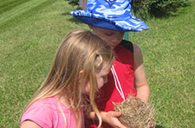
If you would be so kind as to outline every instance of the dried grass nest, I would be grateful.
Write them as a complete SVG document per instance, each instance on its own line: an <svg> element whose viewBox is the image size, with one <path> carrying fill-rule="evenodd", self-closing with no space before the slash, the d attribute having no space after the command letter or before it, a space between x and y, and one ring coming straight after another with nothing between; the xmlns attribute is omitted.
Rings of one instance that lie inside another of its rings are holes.
<svg viewBox="0 0 195 128"><path fill-rule="evenodd" d="M154 122L154 108L152 104L150 103L145 103L140 99L129 95L129 97L124 101L120 103L114 103L115 107L114 110L116 111L120 111L122 114L119 118L122 124L131 128L150 128L152 122L153 124Z"/></svg>

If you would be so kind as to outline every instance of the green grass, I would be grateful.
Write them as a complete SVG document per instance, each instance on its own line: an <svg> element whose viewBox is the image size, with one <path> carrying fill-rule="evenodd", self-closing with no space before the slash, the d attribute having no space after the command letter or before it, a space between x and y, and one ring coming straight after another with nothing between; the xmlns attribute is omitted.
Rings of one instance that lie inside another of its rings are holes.
<svg viewBox="0 0 195 128"><path fill-rule="evenodd" d="M63 0L24 0L5 0L7 1L0 0L0 83L0 128L14 128L19 127L20 116L26 104L34 92L40 85L48 72L52 60L55 52L59 44L66 34L75 29L80 28L88 29L87 25L82 24L74 19L69 15L69 11L77 9ZM145 67L151 92L151 97L150 101L155 105L156 113L156 128L193 128L195 124L195 87L194 89L195 81L195 35L195 0L190 0L191 5L182 10L178 16L161 19L150 19L146 22L150 29L146 31L135 33L130 32L129 37L132 42L136 43L141 47L143 54Z"/></svg>

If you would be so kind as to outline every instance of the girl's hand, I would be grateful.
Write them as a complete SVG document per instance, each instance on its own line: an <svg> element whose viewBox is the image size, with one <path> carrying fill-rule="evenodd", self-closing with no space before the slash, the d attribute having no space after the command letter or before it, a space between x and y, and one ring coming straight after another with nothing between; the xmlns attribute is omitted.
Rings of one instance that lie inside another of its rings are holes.
<svg viewBox="0 0 195 128"><path fill-rule="evenodd" d="M113 111L105 112L101 111L101 115L103 122L105 122L112 126L114 128L127 128L129 127L125 127L118 119L121 115L121 112L117 112Z"/></svg>

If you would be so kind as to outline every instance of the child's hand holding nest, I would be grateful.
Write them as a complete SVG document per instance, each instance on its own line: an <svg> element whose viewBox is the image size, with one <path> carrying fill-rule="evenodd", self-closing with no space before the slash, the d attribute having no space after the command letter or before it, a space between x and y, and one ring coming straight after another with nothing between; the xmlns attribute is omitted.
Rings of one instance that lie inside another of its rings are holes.
<svg viewBox="0 0 195 128"><path fill-rule="evenodd" d="M121 112L121 116L119 118L122 124L131 128L150 128L151 125L154 125L154 108L152 104L148 103L147 104L142 101L141 99L131 96L129 96L126 100L120 103L114 104L115 106L114 110L117 111Z"/></svg>
<svg viewBox="0 0 195 128"><path fill-rule="evenodd" d="M119 117L121 116L121 112L111 111L107 112L101 111L101 114L102 120L110 125L114 128L128 128L126 127L119 121Z"/></svg>

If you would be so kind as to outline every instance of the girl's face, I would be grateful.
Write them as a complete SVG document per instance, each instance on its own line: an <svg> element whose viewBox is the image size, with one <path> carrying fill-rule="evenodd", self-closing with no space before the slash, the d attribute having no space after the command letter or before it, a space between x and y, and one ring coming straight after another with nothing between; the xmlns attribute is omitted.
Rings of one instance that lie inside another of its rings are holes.
<svg viewBox="0 0 195 128"><path fill-rule="evenodd" d="M102 69L97 73L96 74L97 84L99 90L107 81L107 76L110 71L111 67L111 65L107 63L104 62L103 65ZM85 94L89 94L90 90L90 84L89 82L86 86L86 87L83 88L82 93Z"/></svg>
<svg viewBox="0 0 195 128"><path fill-rule="evenodd" d="M99 28L91 26L89 26L92 30L93 28L93 32L103 40L113 49L121 42L124 36L124 33L126 32L120 32L112 30Z"/></svg>

